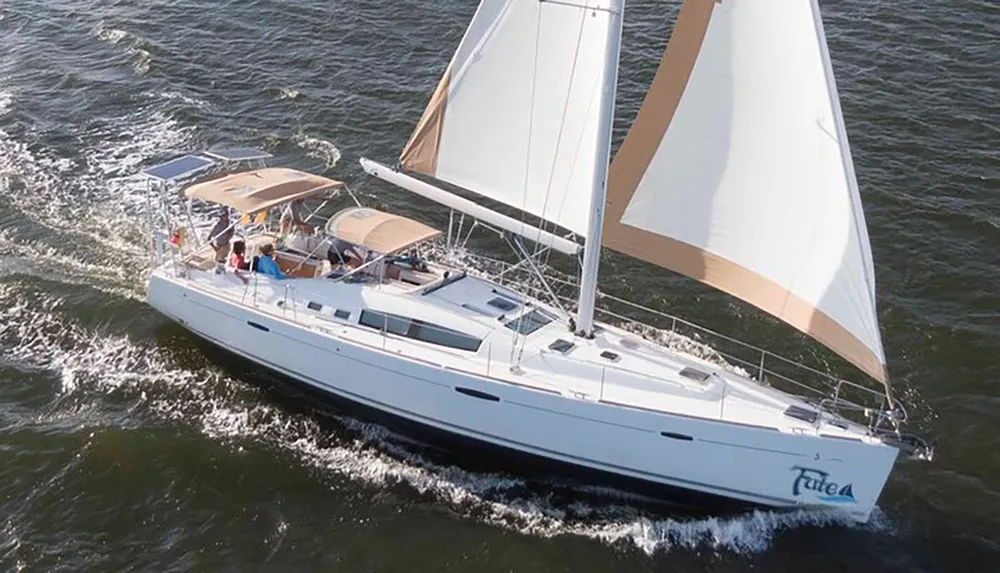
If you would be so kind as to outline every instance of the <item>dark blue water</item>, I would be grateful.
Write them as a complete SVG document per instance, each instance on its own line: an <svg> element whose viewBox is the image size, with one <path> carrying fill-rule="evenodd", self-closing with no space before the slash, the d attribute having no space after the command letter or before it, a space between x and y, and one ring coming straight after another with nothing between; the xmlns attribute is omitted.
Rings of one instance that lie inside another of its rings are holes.
<svg viewBox="0 0 1000 573"><path fill-rule="evenodd" d="M664 512L627 498L460 465L382 429L324 407L186 334L143 303L144 254L138 226L143 197L133 173L172 154L229 142L264 147L289 164L345 179L366 202L444 223L444 212L362 176L355 160L362 155L391 162L405 141L475 8L473 1L386 1L4 0L0 5L0 570L64 571L171 570L553 571L997 571L1000 560L1000 49L1000 6L994 1L830 0L822 5L874 249L880 313L891 372L920 429L940 440L934 464L900 464L885 490L874 523L858 527L808 513L755 512L717 517ZM814 351L791 332L727 297L635 261L606 258L603 289L810 357ZM631 0L627 11L617 124L621 136L654 72L678 3ZM487 253L499 248L487 241L476 244Z"/></svg>

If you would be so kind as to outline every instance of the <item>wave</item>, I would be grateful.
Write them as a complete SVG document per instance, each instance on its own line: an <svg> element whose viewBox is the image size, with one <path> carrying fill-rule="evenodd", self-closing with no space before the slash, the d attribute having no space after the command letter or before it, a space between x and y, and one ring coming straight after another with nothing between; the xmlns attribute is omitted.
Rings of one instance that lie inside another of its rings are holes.
<svg viewBox="0 0 1000 573"><path fill-rule="evenodd" d="M148 97L156 99L171 101L179 101L191 107L204 111L210 110L213 107L212 104L206 101L180 92L167 90L167 91L150 93L144 94Z"/></svg>
<svg viewBox="0 0 1000 573"><path fill-rule="evenodd" d="M9 556L18 555L20 549L23 543L23 538L18 531L13 519L8 518L0 531L0 556ZM14 563L16 573L19 573L27 568L27 564L20 557ZM0 13L0 22L4 18Z"/></svg>
<svg viewBox="0 0 1000 573"><path fill-rule="evenodd" d="M296 99L300 95L300 91L296 89L287 87L280 87L276 88L278 93L278 100L292 100Z"/></svg>
<svg viewBox="0 0 1000 573"><path fill-rule="evenodd" d="M99 39L112 45L125 45L127 54L132 55L132 67L136 74L140 76L146 75L149 71L152 63L152 58L148 49L148 42L140 36L111 26L102 20L94 30L93 35Z"/></svg>
<svg viewBox="0 0 1000 573"><path fill-rule="evenodd" d="M329 141L299 133L293 140L297 146L306 151L308 155L321 160L325 170L332 170L337 164L341 157L341 153L338 147Z"/></svg>
<svg viewBox="0 0 1000 573"><path fill-rule="evenodd" d="M6 115L10 112L14 98L13 92L6 91L0 88L0 118ZM4 78L0 78L0 82L4 80Z"/></svg>
<svg viewBox="0 0 1000 573"><path fill-rule="evenodd" d="M73 157L63 157L40 142L41 137L29 131L15 138L0 128L0 195L28 221L76 237L66 240L103 246L102 256L108 263L123 266L133 272L137 264L145 264L140 217L145 205L145 186L137 171L152 158L179 151L189 146L195 131L160 111L147 107L130 113L93 122L74 128L74 135L81 144Z"/></svg>
<svg viewBox="0 0 1000 573"><path fill-rule="evenodd" d="M119 42L135 37L123 30L108 27L105 22L102 21L94 32L97 38L112 44L118 44Z"/></svg>

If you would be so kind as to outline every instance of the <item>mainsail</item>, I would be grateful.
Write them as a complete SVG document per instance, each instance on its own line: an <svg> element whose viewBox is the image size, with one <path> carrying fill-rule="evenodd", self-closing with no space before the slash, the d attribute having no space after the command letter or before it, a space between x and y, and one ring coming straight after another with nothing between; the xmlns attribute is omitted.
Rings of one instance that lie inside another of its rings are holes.
<svg viewBox="0 0 1000 573"><path fill-rule="evenodd" d="M616 20L611 8L620 8L621 0L483 0L400 159L405 169L434 177L532 214L586 237L588 231L593 185L599 148L601 111L615 88L605 89L606 67L618 63L607 59L606 53Z"/></svg>
<svg viewBox="0 0 1000 573"><path fill-rule="evenodd" d="M815 0L685 0L659 68L636 119L610 168L603 244L611 248L693 277L757 306L815 338L876 379L887 384L884 353L876 313L872 254L820 16Z"/></svg>

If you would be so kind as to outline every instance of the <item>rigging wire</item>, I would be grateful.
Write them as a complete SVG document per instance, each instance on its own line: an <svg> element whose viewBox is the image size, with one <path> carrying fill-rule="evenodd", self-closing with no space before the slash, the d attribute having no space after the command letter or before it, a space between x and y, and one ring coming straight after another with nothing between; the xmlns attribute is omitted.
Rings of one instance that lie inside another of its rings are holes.
<svg viewBox="0 0 1000 573"><path fill-rule="evenodd" d="M547 191L551 191L553 181L556 168L556 158L560 155L559 151L563 141L563 134L566 124L566 120L569 109L568 103L575 83L580 57L580 49L582 44L586 19L586 14L590 9L589 0L581 9L583 15L580 19L580 23L577 33L577 37L569 79L564 100L563 112L560 120L559 129L556 140L557 145L549 173L546 187ZM559 212L562 211L568 197L567 189L571 180L567 178L563 191L562 201L559 207ZM573 153L573 161L570 166L569 173L574 170L582 138L577 141L576 149L577 153ZM543 203L542 214L546 213L551 193L547 193ZM588 106L586 117L589 115L593 102L593 93ZM547 222L543 217L541 227L544 231ZM551 251L544 262L547 267L551 256ZM536 243L535 256L539 251L540 245ZM552 229L554 233L556 225L553 224Z"/></svg>
<svg viewBox="0 0 1000 573"><path fill-rule="evenodd" d="M556 147L549 170L545 197L542 205L539 229L546 230L549 222L544 216L547 212L557 162L563 143L563 136L566 125L570 98L576 81L582 43L586 20L586 15L590 8L588 0L582 11L573 56L573 60L563 102L563 107L556 139ZM533 133L533 120L535 112L535 88L538 69L538 55L540 51L540 17L536 21L535 54L532 81L532 94L529 111L529 153L525 173L524 193L521 219L524 224L531 159L530 152L530 144ZM548 266L551 255L551 250L544 249L543 245L536 240L533 251L529 256L532 260L539 259L541 254L549 253L543 265ZM518 353L518 362L523 352L527 337L523 336L520 341L520 349ZM550 228L554 233L557 225L552 223ZM516 332L512 344L517 345ZM566 200L566 193L563 193L563 206ZM575 166L576 154L571 168ZM577 150L581 142L577 141ZM569 186L569 177L565 185ZM543 5L539 4L539 12ZM512 346L512 355L514 350Z"/></svg>
<svg viewBox="0 0 1000 573"><path fill-rule="evenodd" d="M534 111L536 92L540 38L541 28L540 23L541 17L535 19L535 29L534 51L531 80L531 91L528 124L528 139L526 147L521 213L520 218L522 226L526 225L526 213L524 209L527 204L531 158L531 146L533 137ZM517 342L519 329L515 328L512 332L510 363L513 368L514 353ZM543 5L538 4L539 16Z"/></svg>

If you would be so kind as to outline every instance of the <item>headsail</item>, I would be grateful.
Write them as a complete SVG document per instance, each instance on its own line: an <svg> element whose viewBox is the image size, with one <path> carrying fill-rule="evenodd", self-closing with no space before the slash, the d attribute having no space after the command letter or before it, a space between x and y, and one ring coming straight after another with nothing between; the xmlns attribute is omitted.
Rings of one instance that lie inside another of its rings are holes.
<svg viewBox="0 0 1000 573"><path fill-rule="evenodd" d="M692 277L749 302L809 334L878 380L887 383L884 354L875 308L874 275L870 245L819 12L815 0L685 0L657 73L633 126L611 166L604 232L604 245Z"/></svg>
<svg viewBox="0 0 1000 573"><path fill-rule="evenodd" d="M400 159L405 169L435 177L540 217L581 235L587 235L599 134L600 111L608 91L604 89L606 65L617 65L605 57L614 19L609 7L621 5L610 0L483 0Z"/></svg>

